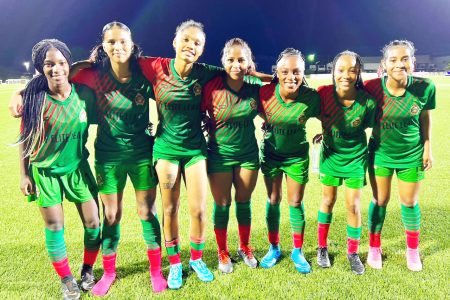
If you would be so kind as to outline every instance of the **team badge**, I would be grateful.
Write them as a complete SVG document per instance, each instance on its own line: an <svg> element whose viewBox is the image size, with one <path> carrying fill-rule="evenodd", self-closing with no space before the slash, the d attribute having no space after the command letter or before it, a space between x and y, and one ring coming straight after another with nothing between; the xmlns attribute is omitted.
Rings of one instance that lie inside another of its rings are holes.
<svg viewBox="0 0 450 300"><path fill-rule="evenodd" d="M134 101L137 106L141 106L144 105L145 101L145 98L139 93L135 96Z"/></svg>
<svg viewBox="0 0 450 300"><path fill-rule="evenodd" d="M96 178L97 184L99 186L103 186L104 182L104 179L102 175L98 174Z"/></svg>
<svg viewBox="0 0 450 300"><path fill-rule="evenodd" d="M193 91L195 96L197 96L201 95L202 89L201 85L199 83L195 83L193 87Z"/></svg>
<svg viewBox="0 0 450 300"><path fill-rule="evenodd" d="M419 110L419 106L418 105L414 103L411 108L410 111L411 115L413 115L413 116L418 114Z"/></svg>
<svg viewBox="0 0 450 300"><path fill-rule="evenodd" d="M361 120L359 117L357 118L351 122L352 127L357 127L361 124Z"/></svg>
<svg viewBox="0 0 450 300"><path fill-rule="evenodd" d="M80 122L86 122L87 120L87 115L85 110L82 110L79 115L79 118Z"/></svg>
<svg viewBox="0 0 450 300"><path fill-rule="evenodd" d="M299 117L298 120L298 121L300 125L304 125L306 123L307 119L304 113L302 112Z"/></svg>
<svg viewBox="0 0 450 300"><path fill-rule="evenodd" d="M256 110L257 108L257 104L256 100L252 99L250 102L250 107L252 110Z"/></svg>

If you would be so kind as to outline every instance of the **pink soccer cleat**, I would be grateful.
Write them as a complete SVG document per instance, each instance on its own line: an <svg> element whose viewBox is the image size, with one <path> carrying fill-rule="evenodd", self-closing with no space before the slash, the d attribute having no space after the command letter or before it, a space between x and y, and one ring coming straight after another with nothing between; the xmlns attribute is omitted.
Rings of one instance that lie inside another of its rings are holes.
<svg viewBox="0 0 450 300"><path fill-rule="evenodd" d="M369 249L367 259L367 263L371 268L376 269L382 269L382 251L380 247L370 247L369 245Z"/></svg>
<svg viewBox="0 0 450 300"><path fill-rule="evenodd" d="M422 270L422 262L421 262L419 253L418 249L415 249L407 248L406 255L407 262L407 266L409 270L417 272Z"/></svg>

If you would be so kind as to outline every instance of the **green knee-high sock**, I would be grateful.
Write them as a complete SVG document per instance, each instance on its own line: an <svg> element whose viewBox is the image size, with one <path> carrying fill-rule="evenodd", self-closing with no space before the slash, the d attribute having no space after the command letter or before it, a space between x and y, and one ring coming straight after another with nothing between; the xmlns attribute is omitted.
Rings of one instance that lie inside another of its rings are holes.
<svg viewBox="0 0 450 300"><path fill-rule="evenodd" d="M421 211L419 206L418 203L416 205L412 207L408 207L402 204L401 207L401 211L402 221L406 230L409 231L418 231L420 230L421 220Z"/></svg>
<svg viewBox="0 0 450 300"><path fill-rule="evenodd" d="M143 229L142 234L145 242L147 246L147 249L156 249L161 248L161 233L160 224L157 215L154 216L154 217L147 221L148 220L142 220L141 218L142 231Z"/></svg>
<svg viewBox="0 0 450 300"><path fill-rule="evenodd" d="M305 219L303 201L300 206L296 207L293 206L289 206L290 223L291 227L294 248L302 248L304 236L305 223Z"/></svg>
<svg viewBox="0 0 450 300"><path fill-rule="evenodd" d="M49 256L51 261L54 262L60 261L66 258L67 256L67 252L65 243L64 238L64 229L53 231L47 228L45 228L45 242L47 250Z"/></svg>
<svg viewBox="0 0 450 300"><path fill-rule="evenodd" d="M376 205L373 201L371 201L369 206L368 219L368 224L369 232L372 233L380 233L382 229L384 222L386 214L386 207Z"/></svg>
<svg viewBox="0 0 450 300"><path fill-rule="evenodd" d="M105 255L110 255L116 253L120 237L120 224L118 224L110 226L104 223L102 229L102 254Z"/></svg>
<svg viewBox="0 0 450 300"><path fill-rule="evenodd" d="M91 251L95 251L99 250L101 243L100 231L100 227L94 228L90 228L84 227L84 243L85 249L87 249Z"/></svg>
<svg viewBox="0 0 450 300"><path fill-rule="evenodd" d="M250 225L251 223L251 200L244 202L236 202L235 213L236 211L236 217L239 225Z"/></svg>
<svg viewBox="0 0 450 300"><path fill-rule="evenodd" d="M226 229L228 224L229 219L229 215L230 205L220 206L215 203L214 202L213 209L213 218L214 228L217 229Z"/></svg>
<svg viewBox="0 0 450 300"><path fill-rule="evenodd" d="M280 203L271 205L269 201L267 201L266 206L266 222L268 229L268 234L269 242L273 245L277 245L279 242L279 234L280 216L281 212L280 211Z"/></svg>

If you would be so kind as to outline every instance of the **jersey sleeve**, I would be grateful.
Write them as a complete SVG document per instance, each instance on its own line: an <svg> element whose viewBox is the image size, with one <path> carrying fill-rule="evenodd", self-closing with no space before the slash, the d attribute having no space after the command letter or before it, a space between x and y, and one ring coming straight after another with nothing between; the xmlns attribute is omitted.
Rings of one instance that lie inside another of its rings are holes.
<svg viewBox="0 0 450 300"><path fill-rule="evenodd" d="M211 105L212 101L213 84L213 80L210 80L203 88L202 95L202 99L200 109L202 113L206 112Z"/></svg>
<svg viewBox="0 0 450 300"><path fill-rule="evenodd" d="M171 59L166 58L154 57L142 57L138 59L138 63L144 76L153 84L155 82L156 78L156 74L157 66L166 63L167 65L169 60Z"/></svg>
<svg viewBox="0 0 450 300"><path fill-rule="evenodd" d="M197 65L201 66L205 79L203 80L208 81L215 77L220 75L224 72L225 72L223 68L207 64L200 63Z"/></svg>
<svg viewBox="0 0 450 300"><path fill-rule="evenodd" d="M427 101L423 108L423 110L430 110L435 109L436 105L436 89L434 84L430 79L429 84L425 92L425 96L427 99Z"/></svg>
<svg viewBox="0 0 450 300"><path fill-rule="evenodd" d="M87 86L92 89L95 89L96 85L96 71L92 68L87 68L79 71L72 77L71 82L78 84L82 84Z"/></svg>
<svg viewBox="0 0 450 300"><path fill-rule="evenodd" d="M250 84L252 84L262 86L263 84L263 82L257 77L249 75L245 75L244 77L244 81Z"/></svg>
<svg viewBox="0 0 450 300"><path fill-rule="evenodd" d="M376 122L377 108L376 100L369 96L366 103L367 109L365 117L365 128L369 128L368 127L372 128L374 127Z"/></svg>

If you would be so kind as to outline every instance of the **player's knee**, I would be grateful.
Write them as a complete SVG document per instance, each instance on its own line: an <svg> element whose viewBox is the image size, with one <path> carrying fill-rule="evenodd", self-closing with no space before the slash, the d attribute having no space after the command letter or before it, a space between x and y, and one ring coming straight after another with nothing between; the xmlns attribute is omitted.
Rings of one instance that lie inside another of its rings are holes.
<svg viewBox="0 0 450 300"><path fill-rule="evenodd" d="M281 193L276 193L274 192L269 195L268 199L271 205L279 204L281 202L282 198L282 197Z"/></svg>
<svg viewBox="0 0 450 300"><path fill-rule="evenodd" d="M164 216L172 218L177 216L178 212L178 210L177 206L173 205L167 205L169 206L165 206L163 210L164 212Z"/></svg>
<svg viewBox="0 0 450 300"><path fill-rule="evenodd" d="M120 221L121 217L121 215L119 212L115 212L109 211L111 212L105 212L105 220L109 226L117 225Z"/></svg>
<svg viewBox="0 0 450 300"><path fill-rule="evenodd" d="M198 207L200 208L191 209L190 214L192 219L195 219L199 221L200 222L204 222L206 219L205 209Z"/></svg>
<svg viewBox="0 0 450 300"><path fill-rule="evenodd" d="M51 231L58 231L62 230L64 226L63 222L62 222L58 220L47 220L46 223L46 228Z"/></svg>
<svg viewBox="0 0 450 300"><path fill-rule="evenodd" d="M352 215L359 215L361 213L360 206L360 205L356 203L352 203L352 204L347 205L347 212Z"/></svg>
<svg viewBox="0 0 450 300"><path fill-rule="evenodd" d="M322 205L330 209L332 209L337 198L329 195L324 195L322 198Z"/></svg>

